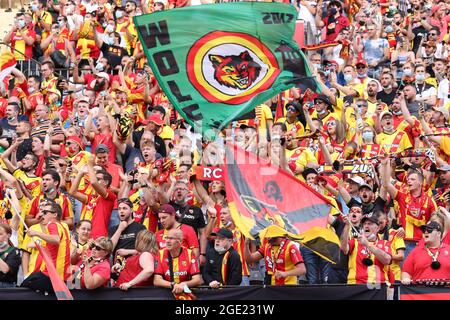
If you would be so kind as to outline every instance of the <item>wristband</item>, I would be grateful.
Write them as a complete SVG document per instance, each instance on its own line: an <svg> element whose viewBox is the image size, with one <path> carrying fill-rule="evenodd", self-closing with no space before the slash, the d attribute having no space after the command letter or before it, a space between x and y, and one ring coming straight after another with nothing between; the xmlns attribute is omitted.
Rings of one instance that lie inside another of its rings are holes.
<svg viewBox="0 0 450 320"><path fill-rule="evenodd" d="M200 256L205 256L206 258L206 254L204 253L200 253Z"/></svg>

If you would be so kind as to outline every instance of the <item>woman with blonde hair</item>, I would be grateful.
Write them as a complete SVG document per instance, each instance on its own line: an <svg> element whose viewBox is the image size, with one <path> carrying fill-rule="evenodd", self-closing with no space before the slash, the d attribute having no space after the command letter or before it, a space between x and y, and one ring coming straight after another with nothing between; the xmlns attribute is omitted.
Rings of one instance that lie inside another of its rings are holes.
<svg viewBox="0 0 450 320"><path fill-rule="evenodd" d="M86 252L74 275L75 285L80 284L81 288L94 289L107 285L110 279L110 267L109 258L113 250L113 242L107 237L103 236L98 238L90 245L90 251Z"/></svg>
<svg viewBox="0 0 450 320"><path fill-rule="evenodd" d="M125 291L132 287L136 287L151 286L153 283L153 275L155 267L155 262L158 256L158 248L155 234L147 230L140 231L136 237L135 248L138 253L136 255L130 256L124 261L124 266L118 263L113 266L112 272L116 273L120 273L115 286Z"/></svg>

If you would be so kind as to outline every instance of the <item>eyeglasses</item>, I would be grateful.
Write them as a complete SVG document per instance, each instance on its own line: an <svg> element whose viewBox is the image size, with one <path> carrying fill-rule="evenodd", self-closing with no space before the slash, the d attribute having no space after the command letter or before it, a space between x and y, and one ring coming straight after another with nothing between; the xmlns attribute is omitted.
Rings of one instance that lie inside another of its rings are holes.
<svg viewBox="0 0 450 320"><path fill-rule="evenodd" d="M436 229L428 227L426 227L424 231L424 233L432 233L435 229L436 231Z"/></svg>
<svg viewBox="0 0 450 320"><path fill-rule="evenodd" d="M367 67L364 65L360 65L355 67L357 68L355 69L364 69Z"/></svg>
<svg viewBox="0 0 450 320"><path fill-rule="evenodd" d="M296 110L296 108L294 107L289 107L285 110L292 112L295 112Z"/></svg>

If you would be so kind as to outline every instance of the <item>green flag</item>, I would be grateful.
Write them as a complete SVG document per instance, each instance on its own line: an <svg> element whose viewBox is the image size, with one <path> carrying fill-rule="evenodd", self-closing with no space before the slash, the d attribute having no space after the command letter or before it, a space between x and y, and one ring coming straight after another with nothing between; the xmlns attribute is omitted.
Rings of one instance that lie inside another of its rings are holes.
<svg viewBox="0 0 450 320"><path fill-rule="evenodd" d="M146 56L160 86L178 112L207 139L213 139L216 133L234 119L250 111L283 90L287 90L295 85L304 89L308 87L317 92L317 85L308 68L305 57L293 39L297 12L293 6L279 3L239 2L196 6L156 12L152 14L133 17Z"/></svg>

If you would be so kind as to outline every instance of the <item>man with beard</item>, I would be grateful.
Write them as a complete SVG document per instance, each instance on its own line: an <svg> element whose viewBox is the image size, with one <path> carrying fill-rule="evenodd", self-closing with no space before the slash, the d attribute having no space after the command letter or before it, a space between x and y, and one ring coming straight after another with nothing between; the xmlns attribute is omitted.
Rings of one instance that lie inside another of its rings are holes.
<svg viewBox="0 0 450 320"><path fill-rule="evenodd" d="M263 239L261 247L255 252L251 253L249 249L250 239L245 239L245 255L249 263L255 263L264 258L266 270L266 276L264 282L265 285L297 285L299 276L305 275L306 269L300 251L295 243L285 237L267 237Z"/></svg>
<svg viewBox="0 0 450 320"><path fill-rule="evenodd" d="M393 116L390 111L383 111L380 115L380 120L382 132L377 135L376 140L381 146L387 154L400 153L407 149L412 148L412 146L407 134L403 131L396 130L394 126Z"/></svg>
<svg viewBox="0 0 450 320"><path fill-rule="evenodd" d="M107 91L109 87L110 80L110 76L105 72L100 72L96 74L95 75L95 80L91 83L92 85L92 90L96 92Z"/></svg>
<svg viewBox="0 0 450 320"><path fill-rule="evenodd" d="M233 247L233 234L229 229L221 228L218 232L210 234L216 237L214 241L214 247L207 248L206 255L206 263L202 274L204 282L210 287L216 289L223 285L240 285L242 281L242 266L239 254L236 251Z"/></svg>
<svg viewBox="0 0 450 320"><path fill-rule="evenodd" d="M275 122L278 123L284 123L286 126L287 131L292 137L296 138L296 137L304 134L304 127L302 123L298 120L298 116L300 115L301 111L301 107L298 103L292 102L286 104L286 117L280 118Z"/></svg>
<svg viewBox="0 0 450 320"><path fill-rule="evenodd" d="M377 95L379 91L380 92L381 88L380 84L377 80L373 79L372 79L368 81L366 91L367 95L368 111L369 114L374 114L379 103L377 99Z"/></svg>
<svg viewBox="0 0 450 320"><path fill-rule="evenodd" d="M446 164L444 164L438 168L438 173L440 185L440 187L436 186L433 193L434 195L433 197L436 202L438 206L446 207L446 204L447 200L444 194L449 191L450 191L450 165Z"/></svg>
<svg viewBox="0 0 450 320"><path fill-rule="evenodd" d="M71 230L74 226L73 217L74 216L71 202L67 196L59 192L60 182L60 175L54 170L47 170L42 173L41 192L40 194L33 198L29 204L28 208L21 208L24 210L28 210L25 221L28 227L41 222L41 219L37 218L36 216L39 210L40 204L47 199L53 200L61 206L62 210L61 222L65 222Z"/></svg>
<svg viewBox="0 0 450 320"><path fill-rule="evenodd" d="M169 203L176 210L177 221L183 224L189 225L193 227L196 233L200 243L200 264L203 265L205 261L207 239L206 238L206 224L203 212L200 208L194 205L190 205L187 203L189 190L187 183L182 181L177 181L174 186L173 198Z"/></svg>
<svg viewBox="0 0 450 320"><path fill-rule="evenodd" d="M32 152L32 140L30 137L31 130L31 126L29 122L27 121L20 121L17 126L16 128L17 140L19 143L17 146L16 157L17 161L21 161L25 156L27 153Z"/></svg>
<svg viewBox="0 0 450 320"><path fill-rule="evenodd" d="M377 93L376 99L379 100L388 105L391 105L397 93L397 88L393 89L394 80L393 75L390 73L386 72L382 74L381 78L381 82L382 90Z"/></svg>
<svg viewBox="0 0 450 320"><path fill-rule="evenodd" d="M413 115L418 118L419 116L419 111L420 105L416 99L417 94L416 87L412 84L407 84L406 86L405 84L403 91L407 106L408 109L411 115Z"/></svg>
<svg viewBox="0 0 450 320"><path fill-rule="evenodd" d="M40 190L41 178L35 175L36 169L39 163L39 158L34 154L30 152L19 162L15 167L3 153L1 157L9 172L11 172L16 179L18 180L22 187L22 191L27 198L31 199L39 194Z"/></svg>
<svg viewBox="0 0 450 320"><path fill-rule="evenodd" d="M183 233L184 237L182 243L183 246L191 250L195 257L199 258L199 244L197 236L194 229L191 226L177 222L175 209L169 204L164 204L160 206L158 216L163 229L158 231L156 235L157 242L160 249L164 249L166 246L166 238L169 232L174 229L180 229Z"/></svg>
<svg viewBox="0 0 450 320"><path fill-rule="evenodd" d="M350 227L350 223L348 219L344 219L346 224L341 237L341 248L345 254L349 256L349 263L348 265L349 271L347 284L373 284L388 283L389 280L388 275L389 266L392 260L390 245L386 240L381 240L378 238L379 224L378 218L372 213L363 217L361 221L362 228L357 238L349 239L348 234Z"/></svg>
<svg viewBox="0 0 450 320"><path fill-rule="evenodd" d="M109 230L109 235L113 243L114 249L114 257L119 256L124 257L136 254L135 245L136 236L140 231L145 229L144 225L135 221L133 215L133 205L131 201L127 198L122 198L118 200L118 211L120 223Z"/></svg>

